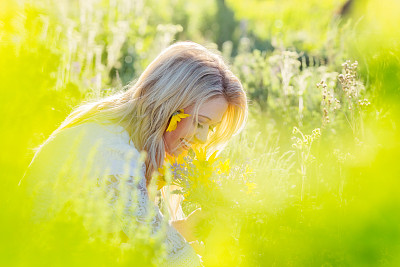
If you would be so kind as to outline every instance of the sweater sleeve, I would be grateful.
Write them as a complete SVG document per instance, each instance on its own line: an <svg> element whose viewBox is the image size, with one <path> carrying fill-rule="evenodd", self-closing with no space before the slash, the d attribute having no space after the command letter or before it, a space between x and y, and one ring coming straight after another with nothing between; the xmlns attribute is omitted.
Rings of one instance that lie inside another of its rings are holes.
<svg viewBox="0 0 400 267"><path fill-rule="evenodd" d="M151 202L149 198L144 174L145 169L141 155L130 142L128 134L122 127L114 125L103 125L95 123L86 123L62 131L48 140L44 144L36 154L31 164L26 178L37 201L35 216L42 219L59 210L68 201L80 201L77 206L82 214L93 214L87 218L102 218L102 220L85 220L85 227L90 231L104 231L104 227L111 232L117 232L121 230L130 238L138 238L138 233L143 234L144 229L150 229L149 237L158 238L166 244L167 256L166 266L200 266L200 261L193 249L175 229L164 219L158 207Z"/></svg>
<svg viewBox="0 0 400 267"><path fill-rule="evenodd" d="M144 172L144 165L142 160L140 160L140 154L130 142L128 134L122 127L113 125L103 125L92 122L65 129L57 134L52 136L39 148L32 161L28 170L27 175L31 181L36 180L43 182L53 182L59 179L71 179L71 176L79 176L79 179L86 178L92 178L100 175L103 176L109 174L125 174L129 176L143 176Z"/></svg>
<svg viewBox="0 0 400 267"><path fill-rule="evenodd" d="M152 237L156 237L161 233L163 239L166 244L167 256L166 262L162 266L200 266L200 260L194 250L185 240L163 217L159 209L149 199L145 181L144 179L139 180L135 185L134 178L130 177L128 179L124 178L119 175L112 175L107 177L106 183L108 192L112 192L112 205L117 202L126 188L130 192L137 192L127 198L127 200L124 204L124 208L122 213L119 217L121 220L124 233L130 238L135 238L136 231L143 225L149 225Z"/></svg>

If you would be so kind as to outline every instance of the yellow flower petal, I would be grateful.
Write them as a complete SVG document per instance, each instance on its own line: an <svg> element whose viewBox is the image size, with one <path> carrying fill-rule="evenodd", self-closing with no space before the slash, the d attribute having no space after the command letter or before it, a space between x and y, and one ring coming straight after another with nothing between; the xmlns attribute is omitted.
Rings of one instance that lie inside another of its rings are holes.
<svg viewBox="0 0 400 267"><path fill-rule="evenodd" d="M164 177L165 175L165 168L158 168L158 173L156 185L157 185L157 190L159 190L166 185L166 181Z"/></svg>
<svg viewBox="0 0 400 267"><path fill-rule="evenodd" d="M184 112L182 108L179 112L174 112L177 113L173 115L171 119L168 127L166 131L169 132L174 131L177 127L177 123L183 118L189 117L191 115L189 114L184 114Z"/></svg>
<svg viewBox="0 0 400 267"><path fill-rule="evenodd" d="M218 173L221 174L223 173L228 174L230 170L230 164L229 166L230 162L228 158L224 163L220 162L219 164L219 168Z"/></svg>
<svg viewBox="0 0 400 267"><path fill-rule="evenodd" d="M160 177L157 181L157 190L159 190L163 188L166 184L166 181L162 178Z"/></svg>
<svg viewBox="0 0 400 267"><path fill-rule="evenodd" d="M183 154L180 154L176 159L176 163L180 165L185 164L185 160Z"/></svg>
<svg viewBox="0 0 400 267"><path fill-rule="evenodd" d="M256 184L254 183L248 182L245 184L247 187L247 192L245 193L249 194L253 193L254 189L256 188Z"/></svg>
<svg viewBox="0 0 400 267"><path fill-rule="evenodd" d="M218 152L219 151L215 151L208 159L208 161L211 165L219 159L219 158L216 157Z"/></svg>

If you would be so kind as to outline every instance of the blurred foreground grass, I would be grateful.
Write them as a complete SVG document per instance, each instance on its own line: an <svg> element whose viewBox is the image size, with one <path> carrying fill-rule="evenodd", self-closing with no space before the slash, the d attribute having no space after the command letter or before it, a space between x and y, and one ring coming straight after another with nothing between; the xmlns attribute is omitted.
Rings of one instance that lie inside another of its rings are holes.
<svg viewBox="0 0 400 267"><path fill-rule="evenodd" d="M2 185L0 191L2 206L0 228L1 266L66 265L156 265L160 247L139 236L134 250L121 247L119 243L93 234L84 227L82 216L67 207L46 224L34 225L30 217L31 204L17 185L33 155L33 148L41 144L74 107L83 101L111 94L139 75L155 55L175 39L188 39L219 48L243 83L250 98L250 118L245 131L235 138L221 155L223 161L229 159L232 174L219 190L224 199L208 209L214 216L213 223L204 228L206 250L203 260L208 266L400 266L400 198L398 194L400 166L397 162L400 156L398 121L400 72L399 47L399 4L395 1L356 1L348 15L336 17L341 4L333 1L288 1L283 5L276 1L258 2L243 9L241 1L175 1L175 6L165 1L4 1L0 3L0 68L1 159ZM342 62L358 60L355 76L342 81L338 76L343 72ZM199 205L207 206L213 196L213 191L196 200ZM187 205L183 208L189 211L194 207Z"/></svg>

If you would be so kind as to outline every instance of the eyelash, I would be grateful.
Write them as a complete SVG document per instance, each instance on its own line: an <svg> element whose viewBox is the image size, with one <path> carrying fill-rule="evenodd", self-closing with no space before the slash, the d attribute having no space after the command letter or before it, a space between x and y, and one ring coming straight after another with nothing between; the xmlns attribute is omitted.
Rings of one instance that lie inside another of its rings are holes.
<svg viewBox="0 0 400 267"><path fill-rule="evenodd" d="M210 124L209 129L210 131L214 132L215 130L215 126L211 126ZM197 126L199 128L203 128L204 126L202 124L198 123Z"/></svg>

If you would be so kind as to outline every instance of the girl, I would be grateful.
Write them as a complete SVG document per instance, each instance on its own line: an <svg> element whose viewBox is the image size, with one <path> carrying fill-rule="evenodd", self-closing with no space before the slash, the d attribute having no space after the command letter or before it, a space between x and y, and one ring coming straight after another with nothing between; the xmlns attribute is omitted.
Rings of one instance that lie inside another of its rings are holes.
<svg viewBox="0 0 400 267"><path fill-rule="evenodd" d="M175 214L169 214L174 220L165 226L165 222L158 208L150 201L148 188L153 174L161 167L167 155L175 157L194 147L203 147L210 151L221 150L228 139L243 127L247 116L247 105L246 96L240 81L231 72L220 56L193 42L179 42L165 49L145 70L136 83L128 87L128 90L98 101L82 105L71 113L61 125L38 150L22 183L35 198L34 218L40 221L60 210L67 203L81 198L81 192L88 192L93 202L106 201L111 211L110 221L118 222L126 239L135 238L135 225L151 225L152 234L158 233L160 229L164 229L167 254L165 265L188 266L197 266L201 263L194 250L187 242L193 241L193 225L200 212L195 212L189 216L180 220ZM176 208L170 208L170 213L175 213ZM140 152L145 152L144 161ZM116 208L122 205L122 209Z"/></svg>

